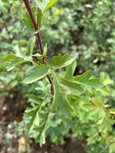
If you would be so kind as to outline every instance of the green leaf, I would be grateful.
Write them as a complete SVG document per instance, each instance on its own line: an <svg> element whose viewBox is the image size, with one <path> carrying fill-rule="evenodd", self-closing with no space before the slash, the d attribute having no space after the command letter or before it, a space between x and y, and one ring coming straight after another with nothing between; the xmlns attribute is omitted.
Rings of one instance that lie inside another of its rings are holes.
<svg viewBox="0 0 115 153"><path fill-rule="evenodd" d="M71 94L79 96L80 95L84 93L84 90L81 84L76 83L76 82L64 79L60 79L60 83L61 87L65 90L67 94Z"/></svg>
<svg viewBox="0 0 115 153"><path fill-rule="evenodd" d="M26 62L31 62L30 59L17 56L12 54L8 54L3 60L4 62L8 62L7 63L6 69L9 71L13 69L21 64L25 63Z"/></svg>
<svg viewBox="0 0 115 153"><path fill-rule="evenodd" d="M41 8L41 10L43 13L46 7L49 2L49 0L35 0L36 4L37 5L40 10Z"/></svg>
<svg viewBox="0 0 115 153"><path fill-rule="evenodd" d="M92 71L90 70L89 70L84 73L75 77L76 80L80 82L84 82L89 79L92 75Z"/></svg>
<svg viewBox="0 0 115 153"><path fill-rule="evenodd" d="M67 115L65 116L70 117L71 114L72 116L73 109L68 99L67 98L66 94L65 96L64 94L61 90L59 85L57 81L55 81L54 84L55 89L55 93L54 98L52 104L52 111L59 107L59 108L62 113L62 115Z"/></svg>
<svg viewBox="0 0 115 153"><path fill-rule="evenodd" d="M27 32L31 32L29 31L34 32L35 30L35 29L33 25L32 21L28 13L27 12L24 16L23 21L25 26L24 33L26 29Z"/></svg>
<svg viewBox="0 0 115 153"><path fill-rule="evenodd" d="M74 81L75 81L81 84L86 88L89 90L91 90L91 88L97 89L103 86L101 85L103 84L101 84L99 79L97 78L92 77L92 72L93 71L89 70L88 71L84 73L81 75L74 77Z"/></svg>
<svg viewBox="0 0 115 153"><path fill-rule="evenodd" d="M41 126L40 129L40 133L37 138L37 140L40 144L41 147L43 143L44 144L45 144L46 134L46 133L50 126L50 122L52 114L51 111L48 115L47 113L47 117L44 122Z"/></svg>
<svg viewBox="0 0 115 153"><path fill-rule="evenodd" d="M115 142L113 143L109 146L109 153L114 153L115 151Z"/></svg>
<svg viewBox="0 0 115 153"><path fill-rule="evenodd" d="M9 54L3 58L4 63L5 62L8 62L16 58L17 57L13 54Z"/></svg>
<svg viewBox="0 0 115 153"><path fill-rule="evenodd" d="M56 3L57 0L35 0L36 3L39 9L41 9L42 12L46 11L46 10Z"/></svg>
<svg viewBox="0 0 115 153"><path fill-rule="evenodd" d="M54 82L54 88L55 92L52 104L52 110L53 110L57 107L59 106L60 96L60 89L58 84L56 80Z"/></svg>
<svg viewBox="0 0 115 153"><path fill-rule="evenodd" d="M75 69L77 65L76 61L73 62L73 63L68 66L66 70L65 79L72 79L73 75L75 71Z"/></svg>
<svg viewBox="0 0 115 153"><path fill-rule="evenodd" d="M37 14L36 15L37 21L39 25L40 28L42 24L42 20L43 14L41 10L41 9L38 8L37 10Z"/></svg>
<svg viewBox="0 0 115 153"><path fill-rule="evenodd" d="M40 65L39 65L35 67L31 70L26 78L25 77L24 83L29 84L39 80L46 76L49 72L49 67L46 65L42 64Z"/></svg>
<svg viewBox="0 0 115 153"><path fill-rule="evenodd" d="M49 9L49 8L55 4L58 0L50 0L48 4L46 5L45 10Z"/></svg>
<svg viewBox="0 0 115 153"><path fill-rule="evenodd" d="M51 112L49 113L44 112L43 109L45 108L46 102L44 99L40 104L35 106L31 108L28 108L25 112L24 117L26 121L25 122L25 126L28 132L30 137L34 137L36 140L36 141L40 143L40 145L44 144L45 142L46 134L47 130L50 126Z"/></svg>
<svg viewBox="0 0 115 153"><path fill-rule="evenodd" d="M34 125L39 126L39 110L38 112L39 107L37 106L38 107L31 108L26 110L26 116L27 114L30 118L30 120L28 124L27 125L28 132L31 133L33 129L33 128L36 126Z"/></svg>
<svg viewBox="0 0 115 153"><path fill-rule="evenodd" d="M113 79L112 81L110 77L109 76L108 74L107 76L107 74L102 72L100 75L100 81L104 84L102 85L106 85L105 86L113 83Z"/></svg>
<svg viewBox="0 0 115 153"><path fill-rule="evenodd" d="M7 70L8 71L9 71L22 64L26 62L28 62L19 57L16 57L16 58L9 62L6 68Z"/></svg>
<svg viewBox="0 0 115 153"><path fill-rule="evenodd" d="M75 61L76 57L68 54L64 54L64 55L59 54L58 56L53 56L53 58L52 59L48 61L49 66L53 67L55 69L61 68L65 67L69 65Z"/></svg>
<svg viewBox="0 0 115 153"><path fill-rule="evenodd" d="M47 49L48 51L47 47L47 43L44 47L44 49L43 54L46 55L47 53Z"/></svg>
<svg viewBox="0 0 115 153"><path fill-rule="evenodd" d="M34 35L28 42L28 51L27 55L30 56L32 55L35 44L36 37Z"/></svg>

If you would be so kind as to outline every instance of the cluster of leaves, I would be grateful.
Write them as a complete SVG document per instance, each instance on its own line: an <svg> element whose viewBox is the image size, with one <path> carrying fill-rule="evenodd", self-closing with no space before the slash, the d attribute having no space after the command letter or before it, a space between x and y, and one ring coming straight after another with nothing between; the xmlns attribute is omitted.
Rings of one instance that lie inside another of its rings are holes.
<svg viewBox="0 0 115 153"><path fill-rule="evenodd" d="M108 85L114 82L104 73L101 74L99 79L95 78L90 70L87 71L81 75L74 75L77 64L76 63L76 58L79 57L78 63L85 65L87 69L90 61L92 64L88 67L93 67L95 63L98 63L103 56L96 57L96 55L92 56L95 53L100 53L100 49L101 47L101 53L105 56L104 61L106 58L105 53L105 49L109 49L109 53L114 47L114 43L106 48L105 46L104 41L98 41L99 36L101 36L100 32L106 30L106 26L102 26L104 25L106 18L105 14L105 21L102 16L104 11L113 5L110 1L104 0L101 5L98 1L86 6L87 1L82 1L76 2L75 0L71 0L66 2L60 1L60 3L53 7L51 11L47 12L50 7L55 4L56 0L42 0L44 1L35 0L32 4L32 8L35 16L39 24L40 30L44 30L45 32L44 36L49 47L54 52L49 55L59 52L59 50L68 50L74 52L74 56L68 54L58 55L46 60L46 64L42 64L42 59L46 57L47 49L48 48L44 47L44 54L35 54L37 51L34 46L35 42L35 36L38 31L35 31L31 20L28 13L22 11L22 16L17 17L15 12L17 7L24 7L19 2L15 2L11 0L10 4L14 7L10 7L13 9L11 16L16 16L15 26L12 36L8 37L13 25L6 27L6 24L2 30L1 37L3 42L1 45L7 51L9 48L12 53L8 55L2 60L7 63L7 69L11 78L8 79L1 76L0 79L7 84L13 80L14 80L13 86L17 85L24 76L24 70L26 74L23 86L25 90L25 93L31 103L31 107L27 108L24 117L24 127L28 133L29 136L34 138L41 144L45 143L46 137L50 137L53 142L63 141L64 137L71 136L75 137L78 136L87 136L89 144L93 144L96 141L101 141L108 144L110 147L110 153L114 152L115 141L113 129L115 111L104 97L111 95ZM53 82L54 90L54 95L51 95L49 82L46 78L47 75L50 75ZM2 9L8 13L6 8L10 6L8 1L1 1ZM19 27L23 26L16 20L22 20L24 15L25 28L23 33ZM49 22L53 25L49 27L47 22L45 29L43 26L43 22L45 22L45 15L48 15ZM31 32L32 36L28 43L28 50L26 47L27 42L23 38ZM111 43L110 38L114 41L108 29L109 36L108 37L110 45ZM36 56L37 60L37 63L32 60L32 55ZM110 17L107 21L112 24L114 19ZM18 71L10 72L13 68L19 67ZM2 44L8 41L3 39L11 39L9 44ZM82 35L82 29L85 29L84 38ZM7 16L3 16L3 21L5 22ZM1 66L1 69L5 69L5 64ZM99 40L106 39L103 35ZM15 40L17 39L21 39L21 42ZM107 12L107 17L111 13ZM75 51L79 51L76 56ZM16 39L11 38L15 35ZM68 22L64 22L67 18ZM113 57L113 49L112 51L112 59ZM3 52L1 56L5 56ZM99 72L96 67L96 72ZM101 17L98 17L99 13ZM32 84L30 85L25 85L25 84ZM102 49L103 45L105 48ZM51 42L53 42L53 46ZM42 81L38 80L42 79Z"/></svg>
<svg viewBox="0 0 115 153"><path fill-rule="evenodd" d="M113 119L114 110L111 109L110 106L107 106L102 95L109 94L105 86L106 85L112 83L109 77L104 74L100 76L102 84L100 83L99 79L95 78L90 70L86 72L81 75L73 76L76 66L75 57L71 55L65 54L63 55L53 56L53 59L47 60L47 64L33 63L32 69L28 71L27 76L24 81L24 83L29 84L33 83L41 79L50 74L53 80L54 90L55 88L55 93L53 97L50 92L50 87L49 85L46 91L44 84L40 84L44 86L37 88L38 91L42 91L43 96L30 96L33 102L32 107L27 109L25 115L25 125L27 128L31 137L33 137L41 144L45 143L45 138L49 132L56 134L51 131L61 125L66 126L68 134L70 129L71 129L75 135L77 126L72 126L77 123L79 119L79 124L90 123L91 128L95 127L93 131L89 133L91 136L97 131L94 131L98 129L98 133L96 133L95 137L101 133L104 137L108 137L108 133L112 130L112 126L114 123L114 117ZM8 55L3 60L8 62L8 70L20 65L21 63L29 61L13 55ZM66 71L56 72L58 70L63 68L67 66ZM11 66L9 69L9 64ZM60 119L57 119L57 115L58 117Z"/></svg>

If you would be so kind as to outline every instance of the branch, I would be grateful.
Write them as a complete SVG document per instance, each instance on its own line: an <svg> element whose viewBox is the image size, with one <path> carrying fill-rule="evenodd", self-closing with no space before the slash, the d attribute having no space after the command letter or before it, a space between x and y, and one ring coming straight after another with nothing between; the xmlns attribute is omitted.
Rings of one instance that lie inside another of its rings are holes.
<svg viewBox="0 0 115 153"><path fill-rule="evenodd" d="M33 13L29 4L29 1L27 0L23 0L23 1L25 4L27 10L32 21L34 27L36 31L40 29L38 24L35 19ZM39 48L42 55L43 55L43 48L40 34L40 31L38 31L36 35L37 39L37 44L39 44ZM47 77L51 86L51 94L54 95L54 91L53 82L50 76L51 75L47 75ZM43 61L43 64L47 63L46 62L46 60L44 57L42 61Z"/></svg>
<svg viewBox="0 0 115 153"><path fill-rule="evenodd" d="M36 31L40 29L39 28L38 24L35 19L34 17L30 6L28 0L23 0L25 4L27 10L29 14L32 21L34 27ZM37 40L38 40L41 54L43 54L43 49L41 40L40 31L35 35L37 36Z"/></svg>

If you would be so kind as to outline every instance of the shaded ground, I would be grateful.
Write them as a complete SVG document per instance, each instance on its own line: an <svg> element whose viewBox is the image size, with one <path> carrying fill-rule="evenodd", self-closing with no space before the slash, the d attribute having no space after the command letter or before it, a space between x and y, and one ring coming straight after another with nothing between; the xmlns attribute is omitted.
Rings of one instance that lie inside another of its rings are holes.
<svg viewBox="0 0 115 153"><path fill-rule="evenodd" d="M17 128L22 118L22 115L25 109L26 105L26 101L20 93L15 89L13 89L8 95L4 97L0 97L0 153L86 153L86 144L85 140L81 139L73 139L69 138L67 139L65 144L63 145L57 145L50 143L52 142L47 141L47 142L41 149L32 139L31 141L23 135L21 135L18 133L17 132Z"/></svg>

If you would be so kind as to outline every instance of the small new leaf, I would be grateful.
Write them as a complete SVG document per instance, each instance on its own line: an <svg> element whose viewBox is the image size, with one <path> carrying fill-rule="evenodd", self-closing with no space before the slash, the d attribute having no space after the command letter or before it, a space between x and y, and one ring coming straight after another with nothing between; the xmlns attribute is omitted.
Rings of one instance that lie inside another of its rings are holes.
<svg viewBox="0 0 115 153"><path fill-rule="evenodd" d="M55 4L58 0L49 0L49 2L46 6L45 10L49 9L49 8Z"/></svg>
<svg viewBox="0 0 115 153"><path fill-rule="evenodd" d="M41 9L42 13L48 9L53 5L55 4L57 0L40 0L42 1L38 0L35 0L36 3L39 9Z"/></svg>

